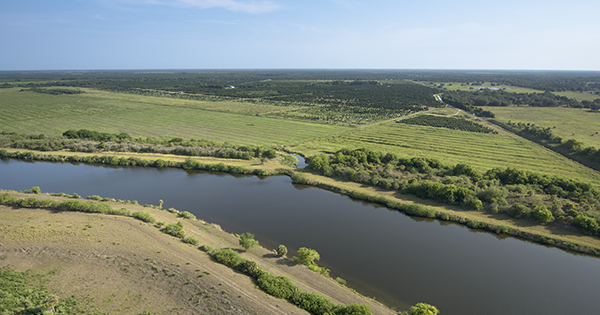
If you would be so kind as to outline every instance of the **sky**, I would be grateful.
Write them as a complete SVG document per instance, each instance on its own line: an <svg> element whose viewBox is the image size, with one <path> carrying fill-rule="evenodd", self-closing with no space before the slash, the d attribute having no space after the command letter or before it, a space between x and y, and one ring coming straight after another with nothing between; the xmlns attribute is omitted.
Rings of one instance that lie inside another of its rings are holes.
<svg viewBox="0 0 600 315"><path fill-rule="evenodd" d="M1 0L0 5L0 71L15 70L103 70L156 69L503 69L526 70L600 70L600 0L545 1L515 0L492 1L458 0L453 1L427 0L416 1L394 0L260 0L254 1L234 0Z"/></svg>

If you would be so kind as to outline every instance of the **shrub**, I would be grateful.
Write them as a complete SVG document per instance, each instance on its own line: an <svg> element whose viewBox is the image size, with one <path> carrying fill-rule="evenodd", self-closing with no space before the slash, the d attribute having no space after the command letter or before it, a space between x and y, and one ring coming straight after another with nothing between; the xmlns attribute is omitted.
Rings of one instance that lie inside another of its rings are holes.
<svg viewBox="0 0 600 315"><path fill-rule="evenodd" d="M297 252L298 256L297 257L293 257L292 260L296 262L301 264L308 265L314 264L315 260L319 261L320 257L319 253L315 250L304 247L302 247Z"/></svg>
<svg viewBox="0 0 600 315"><path fill-rule="evenodd" d="M132 216L135 218L145 222L151 223L155 223L156 221L156 220L150 213L141 211L137 211L132 214Z"/></svg>
<svg viewBox="0 0 600 315"><path fill-rule="evenodd" d="M339 277L335 277L337 278L335 279L338 283L342 285L346 285L347 284L346 280L343 279Z"/></svg>
<svg viewBox="0 0 600 315"><path fill-rule="evenodd" d="M297 288L287 277L281 276L276 276L269 273L261 273L257 279L257 285L263 290L269 294L276 297L284 299L289 299L294 291L295 288Z"/></svg>
<svg viewBox="0 0 600 315"><path fill-rule="evenodd" d="M185 234L185 231L183 231L183 225L181 221L178 221L178 223L167 224L164 228L161 229L162 232L179 238L183 238Z"/></svg>
<svg viewBox="0 0 600 315"><path fill-rule="evenodd" d="M536 206L533 211L533 215L535 219L541 223L547 223L553 221L554 219L552 212L545 207L543 206Z"/></svg>
<svg viewBox="0 0 600 315"><path fill-rule="evenodd" d="M186 219L196 219L196 216L193 214L187 211L182 211L184 212L179 212L177 215L177 217L182 217Z"/></svg>
<svg viewBox="0 0 600 315"><path fill-rule="evenodd" d="M194 245L198 245L199 244L199 240L192 236L185 236L182 240L183 242Z"/></svg>
<svg viewBox="0 0 600 315"><path fill-rule="evenodd" d="M246 251L247 250L259 244L258 240L254 240L254 235L250 233L247 232L242 234L239 237L239 245L243 247Z"/></svg>
<svg viewBox="0 0 600 315"><path fill-rule="evenodd" d="M29 192L30 192L34 194L41 194L41 191L39 186L35 186L31 188L30 188Z"/></svg>
<svg viewBox="0 0 600 315"><path fill-rule="evenodd" d="M282 245L279 245L279 246L276 252L278 256L283 257L286 255L288 251L286 246Z"/></svg>

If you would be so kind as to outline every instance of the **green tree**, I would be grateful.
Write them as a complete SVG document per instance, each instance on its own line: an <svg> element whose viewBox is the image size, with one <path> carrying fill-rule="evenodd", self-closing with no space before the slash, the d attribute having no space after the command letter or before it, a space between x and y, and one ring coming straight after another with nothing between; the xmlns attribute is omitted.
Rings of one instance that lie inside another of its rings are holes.
<svg viewBox="0 0 600 315"><path fill-rule="evenodd" d="M533 215L536 220L542 223L547 223L553 221L554 219L552 212L545 207L543 206L536 206L533 212Z"/></svg>
<svg viewBox="0 0 600 315"><path fill-rule="evenodd" d="M297 257L293 257L292 260L298 263L305 265L313 265L315 260L320 260L320 256L318 252L315 250L304 247L301 247L298 251L298 255Z"/></svg>
<svg viewBox="0 0 600 315"><path fill-rule="evenodd" d="M591 235L597 233L600 228L600 227L595 219L581 214L579 214L575 219L575 225L580 228L583 234L587 235Z"/></svg>
<svg viewBox="0 0 600 315"><path fill-rule="evenodd" d="M246 251L254 246L259 244L259 242L258 241L254 239L254 234L252 234L247 232L240 235L239 236L239 245L243 247Z"/></svg>
<svg viewBox="0 0 600 315"><path fill-rule="evenodd" d="M282 257L286 255L288 251L286 246L282 245L279 245L279 246L276 252L277 252L277 255Z"/></svg>
<svg viewBox="0 0 600 315"><path fill-rule="evenodd" d="M417 304L411 307L410 310L409 314L412 315L437 315L439 312L437 308L431 305L424 303L417 303Z"/></svg>

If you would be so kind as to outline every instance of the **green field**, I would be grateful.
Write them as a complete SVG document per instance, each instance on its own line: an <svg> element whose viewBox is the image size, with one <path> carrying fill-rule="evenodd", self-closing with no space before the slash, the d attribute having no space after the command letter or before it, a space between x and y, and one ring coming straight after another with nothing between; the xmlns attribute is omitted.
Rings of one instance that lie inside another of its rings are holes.
<svg viewBox="0 0 600 315"><path fill-rule="evenodd" d="M553 92L554 94L567 97L569 98L573 98L579 101L583 101L585 100L589 101L593 101L596 99L600 99L600 95L595 94L591 92L583 91L585 92L566 91L564 92Z"/></svg>
<svg viewBox="0 0 600 315"><path fill-rule="evenodd" d="M503 122L524 123L532 123L545 128L550 127L555 135L559 136L566 140L573 139L583 142L587 146L600 147L600 113L596 112L592 112L588 109L580 109L560 107L552 107L548 108L540 107L509 107L483 107L494 112L497 119Z"/></svg>
<svg viewBox="0 0 600 315"><path fill-rule="evenodd" d="M280 107L267 105L263 108L253 103L235 102L217 102L195 101L124 94L87 90L85 94L55 96L27 91L19 92L19 89L1 89L0 94L2 101L0 108L0 129L4 131L34 134L58 135L69 129L88 129L111 133L126 132L136 137L165 137L201 138L241 145L279 145L299 142L345 131L352 128L347 127L269 118L252 115L243 115L237 113L262 113L275 110L281 110ZM215 112L216 108L227 112Z"/></svg>
<svg viewBox="0 0 600 315"><path fill-rule="evenodd" d="M503 132L499 134L486 134L452 130L440 128L392 123L386 123L368 127L364 127L338 135L304 143L294 147L295 150L313 154L320 151L334 152L342 148L348 148L352 149L364 147L368 149L395 153L406 157L418 156L438 159L448 164L465 163L473 165L481 170L485 170L495 167L511 167L530 170L546 174L577 178L595 183L600 185L600 173L585 167L541 146L520 137Z"/></svg>

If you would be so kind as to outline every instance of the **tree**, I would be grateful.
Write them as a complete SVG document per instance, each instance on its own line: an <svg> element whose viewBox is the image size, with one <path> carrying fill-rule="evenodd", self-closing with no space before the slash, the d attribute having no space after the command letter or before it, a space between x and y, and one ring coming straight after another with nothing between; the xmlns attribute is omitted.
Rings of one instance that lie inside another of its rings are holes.
<svg viewBox="0 0 600 315"><path fill-rule="evenodd" d="M301 247L298 251L298 255L297 257L293 257L293 261L305 265L313 265L315 260L320 260L320 256L318 252L315 250L303 247Z"/></svg>
<svg viewBox="0 0 600 315"><path fill-rule="evenodd" d="M277 252L276 250L278 256L282 257L286 255L288 251L286 246L282 245L279 245L278 250L277 248Z"/></svg>
<svg viewBox="0 0 600 315"><path fill-rule="evenodd" d="M440 311L435 307L431 305L424 303L417 303L417 304L411 307L409 314L412 315L437 315Z"/></svg>
<svg viewBox="0 0 600 315"><path fill-rule="evenodd" d="M534 209L533 214L534 218L538 221L542 223L547 223L553 221L554 219L552 212L545 207L543 206L536 206Z"/></svg>
<svg viewBox="0 0 600 315"><path fill-rule="evenodd" d="M239 236L239 245L245 248L246 251L254 246L259 244L258 240L254 240L254 235L250 233L247 232L240 235Z"/></svg>

